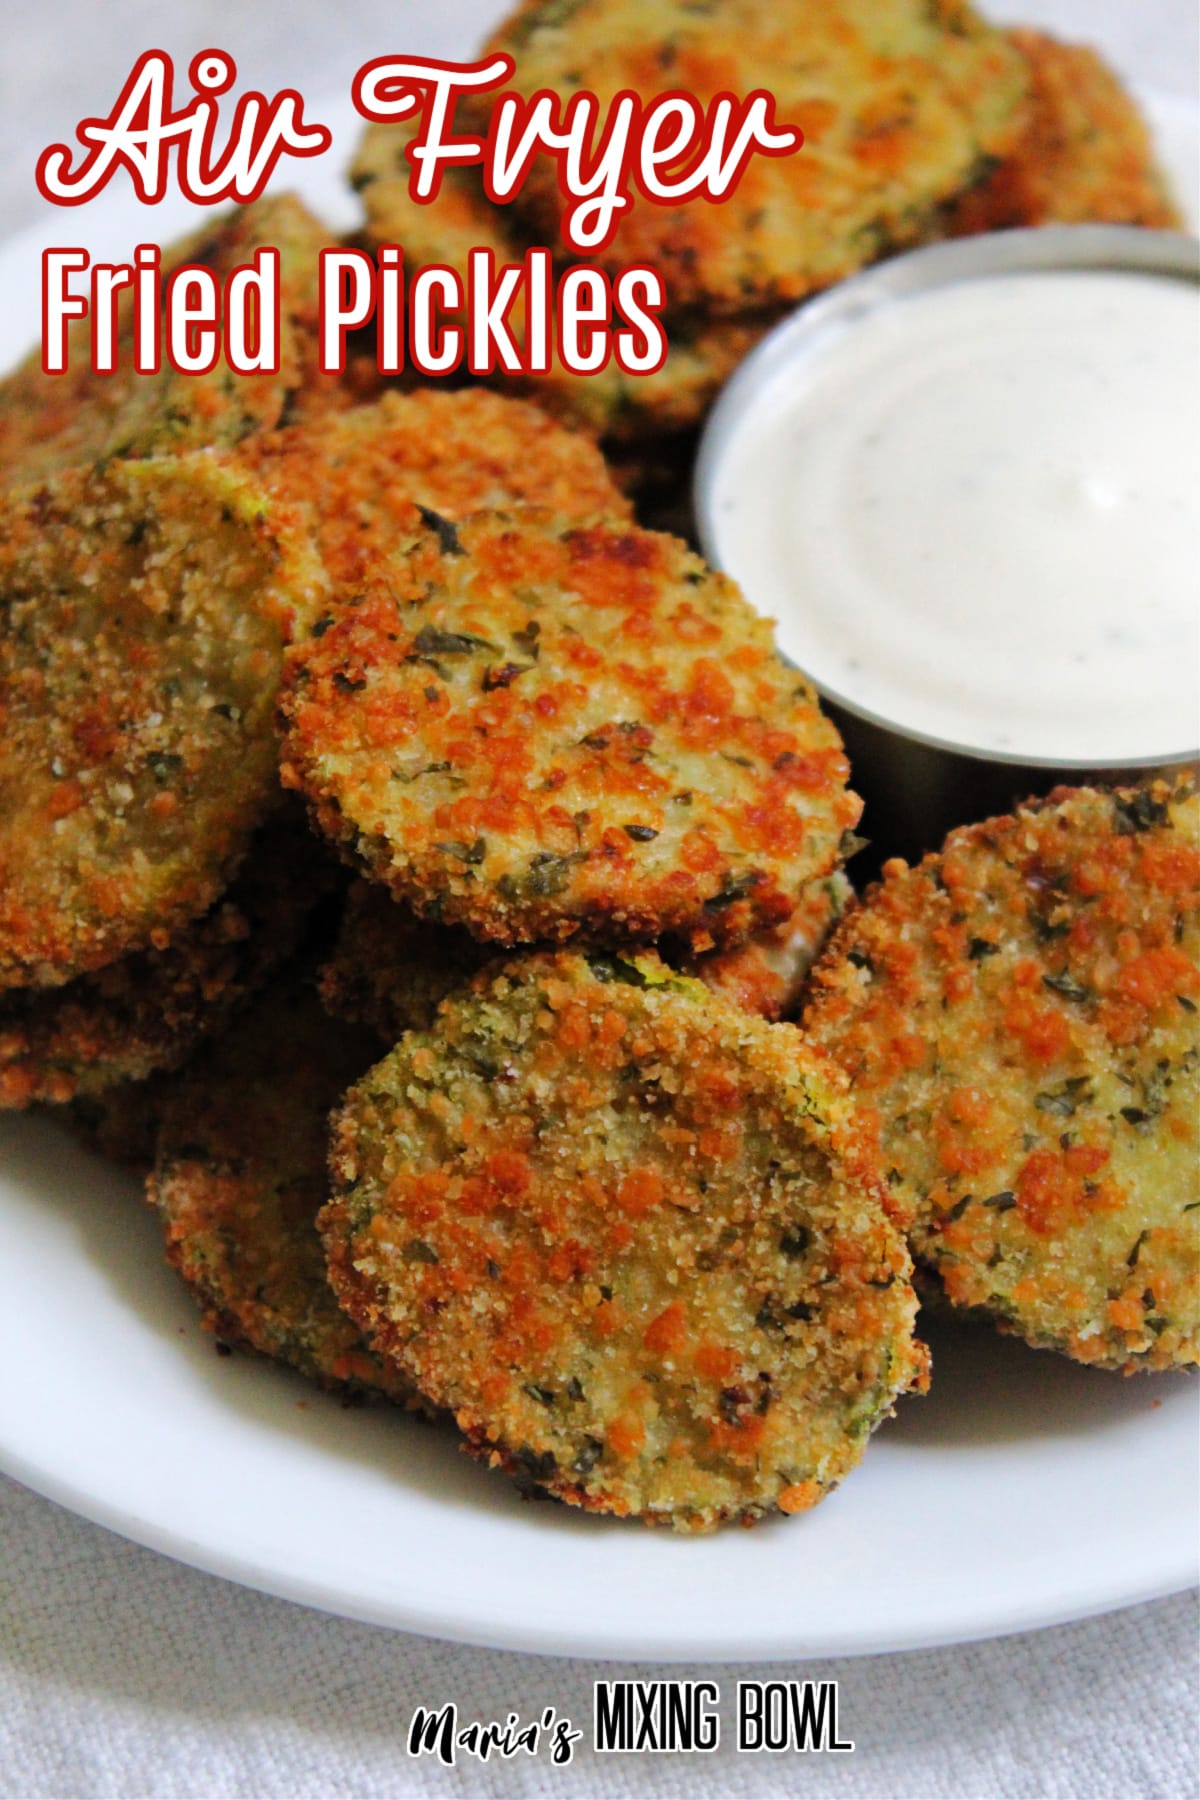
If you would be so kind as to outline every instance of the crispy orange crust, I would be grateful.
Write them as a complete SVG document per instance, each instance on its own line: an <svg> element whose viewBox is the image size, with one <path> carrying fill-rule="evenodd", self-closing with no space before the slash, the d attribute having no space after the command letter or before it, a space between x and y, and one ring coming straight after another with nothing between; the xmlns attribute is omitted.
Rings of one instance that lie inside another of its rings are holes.
<svg viewBox="0 0 1200 1800"><path fill-rule="evenodd" d="M869 1434L904 1389L924 1382L924 1356L911 1337L915 1305L905 1247L835 1071L786 1028L746 1016L648 955L633 959L560 953L527 958L478 976L471 991L445 1001L431 1033L413 1033L351 1091L336 1123L332 1161L338 1192L321 1217L333 1285L346 1309L433 1402L451 1408L477 1456L578 1506L694 1529L813 1504L857 1462Z"/></svg>
<svg viewBox="0 0 1200 1800"><path fill-rule="evenodd" d="M754 614L736 589L674 539L620 524L573 527L545 514L486 515L416 533L380 583L346 598L317 637L291 655L282 705L285 783L305 791L321 829L356 852L374 875L422 914L500 942L684 933L697 949L735 942L790 915L802 884L829 872L861 805L845 788L847 766L838 737L803 680L777 660L768 623Z"/></svg>
<svg viewBox="0 0 1200 1800"><path fill-rule="evenodd" d="M954 831L942 851L912 870L896 862L841 927L815 972L802 1031L839 1060L859 1100L876 1114L884 1161L897 1198L911 1210L913 1252L936 1271L954 1304L985 1309L1007 1330L1085 1361L1130 1370L1196 1362L1200 1353L1200 802L1191 786L1160 782L1129 791L1061 790L1011 816Z"/></svg>
<svg viewBox="0 0 1200 1800"><path fill-rule="evenodd" d="M249 264L257 247L270 246L280 250L280 354L277 374L236 375L223 360L207 375L180 375L165 361L158 375L140 375L133 370L134 325L131 288L125 290L118 314L118 367L110 376L92 373L89 320L82 321L71 330L68 372L53 377L42 374L40 349L0 384L0 486L37 480L55 471L105 458L175 453L236 442L279 421L292 394L316 382L319 252L328 241L327 229L290 194L262 200L217 218L201 232L164 250L162 272L187 264L210 268L222 283L235 268Z"/></svg>
<svg viewBox="0 0 1200 1800"><path fill-rule="evenodd" d="M1124 223L1161 228L1179 228L1182 221L1155 160L1150 132L1135 103L1108 65L1092 50L1024 27L1007 34L1028 65L1032 81L1030 119L1023 136L984 181L964 193L951 209L951 230L953 235L1051 223Z"/></svg>
<svg viewBox="0 0 1200 1800"><path fill-rule="evenodd" d="M724 0L715 5L682 0L527 0L495 31L487 47L509 51L515 59L514 87L527 97L546 87L567 97L582 87L597 93L603 107L627 89L646 97L679 88L707 102L719 93L773 92L778 121L800 126L807 141L793 156L752 158L732 197L717 206L701 199L669 207L634 197L601 261L611 268L647 262L662 272L672 305L713 319L783 308L880 257L929 235L942 205L974 180L982 159L1007 153L1022 129L1028 77L1023 60L1002 33L961 0ZM552 163L538 161L511 209L542 242L557 231L564 202ZM465 102L459 115L484 131L496 96L490 93Z"/></svg>
<svg viewBox="0 0 1200 1800"><path fill-rule="evenodd" d="M557 424L529 403L479 390L447 391L426 387L406 394L389 393L373 404L255 438L230 460L270 497L273 519L299 540L312 539L324 574L315 576L319 590L355 588L420 525L422 507L454 520L481 509L526 504L548 506L570 521L629 517L630 504L615 486L593 442ZM308 602L310 612L318 604L315 590Z"/></svg>
<svg viewBox="0 0 1200 1800"><path fill-rule="evenodd" d="M257 828L278 800L273 710L285 639L291 628L291 565L265 519L261 492L203 452L185 458L109 464L63 473L7 497L0 534L0 986L60 983L151 945L206 910L223 891Z"/></svg>
<svg viewBox="0 0 1200 1800"><path fill-rule="evenodd" d="M237 878L223 897L201 918L182 927L164 948L133 953L98 971L52 989L16 989L0 994L0 1108L23 1108L39 1102L59 1104L82 1095L95 1095L119 1082L140 1082L155 1071L179 1067L202 1039L220 1030L236 1007L296 950L317 902L334 890L337 867L290 810L261 829Z"/></svg>
<svg viewBox="0 0 1200 1800"><path fill-rule="evenodd" d="M373 1037L334 1023L322 1012L307 983L293 973L262 996L172 1086L163 1104L149 1195L163 1219L167 1255L201 1306L207 1327L226 1345L250 1349L291 1365L328 1386L377 1391L406 1403L412 1398L408 1382L369 1352L359 1332L336 1305L328 1285L314 1218L326 1198L327 1114L349 1083L368 1066L377 1049Z"/></svg>

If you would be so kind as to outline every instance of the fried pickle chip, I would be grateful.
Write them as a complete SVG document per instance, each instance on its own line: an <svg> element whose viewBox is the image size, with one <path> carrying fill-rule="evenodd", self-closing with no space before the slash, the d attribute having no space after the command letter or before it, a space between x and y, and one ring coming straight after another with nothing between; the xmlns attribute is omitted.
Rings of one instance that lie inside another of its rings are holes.
<svg viewBox="0 0 1200 1800"><path fill-rule="evenodd" d="M816 971L802 1032L841 1062L857 1098L878 1114L885 1170L914 1219L910 1243L958 1306L984 1309L1007 1331L1085 1362L1126 1369L1163 1367L1200 1360L1200 801L1193 790L1160 782L1130 791L1062 790L1007 817L952 832L942 851L911 869L897 862L842 925Z"/></svg>
<svg viewBox="0 0 1200 1800"><path fill-rule="evenodd" d="M1032 79L1030 122L1014 147L985 178L962 195L951 207L952 235L1051 223L1121 223L1161 228L1179 227L1181 220L1155 158L1150 133L1138 107L1109 66L1089 47L1065 43L1032 29L1016 29L1008 35L1027 63Z"/></svg>
<svg viewBox="0 0 1200 1800"><path fill-rule="evenodd" d="M50 1109L50 1115L65 1125L85 1147L143 1180L153 1172L158 1129L166 1100L177 1077L173 1074L158 1074L142 1080L121 1081L98 1092L78 1095L75 1099Z"/></svg>
<svg viewBox="0 0 1200 1800"><path fill-rule="evenodd" d="M695 1530L813 1506L857 1463L870 1432L924 1375L907 1254L834 1068L806 1051L793 1031L742 1014L648 955L631 959L558 953L530 957L478 977L472 991L444 1002L432 1032L411 1034L352 1089L335 1124L331 1163L339 1192L320 1217L335 1292L378 1349L409 1371L421 1392L453 1412L475 1455L575 1505Z"/></svg>
<svg viewBox="0 0 1200 1800"><path fill-rule="evenodd" d="M942 204L972 182L983 159L1007 153L1022 128L1028 77L1022 56L1004 36L961 0L790 0L767 6L751 0L696 4L696 0L580 0L527 0L493 36L488 47L515 57L514 88L527 98L546 88L568 99L581 88L595 93L604 108L623 90L651 98L667 89L688 91L705 105L721 92L742 96L763 88L775 95L776 120L803 129L804 146L786 157L752 156L733 194L720 205L698 200L668 207L634 196L601 260L610 267L647 263L661 271L674 307L724 317L781 308L926 235ZM538 158L512 208L540 236L557 231L564 202L551 160ZM474 96L461 110L477 128L485 128L496 96Z"/></svg>
<svg viewBox="0 0 1200 1800"><path fill-rule="evenodd" d="M14 486L38 480L57 470L110 457L139 457L234 443L279 421L289 396L315 376L319 253L328 238L324 227L292 196L265 199L216 220L209 228L164 251L162 272L187 265L211 269L222 283L237 267L248 265L260 245L280 251L280 337L277 373L238 375L222 358L208 375L180 374L165 359L158 374L138 374L132 366L135 340L132 288L119 295L116 371L99 375L92 370L89 320L80 321L70 330L68 371L51 377L42 372L40 348L0 384L0 485Z"/></svg>
<svg viewBox="0 0 1200 1800"><path fill-rule="evenodd" d="M598 450L587 438L563 428L529 403L480 390L422 389L409 393L388 393L375 403L256 438L232 458L269 495L278 528L314 541L327 585L354 587L421 521L422 508L451 519L486 508L533 504L552 508L570 520L629 516L630 503L615 485Z"/></svg>
<svg viewBox="0 0 1200 1800"><path fill-rule="evenodd" d="M467 984L496 954L460 927L431 924L393 900L385 887L359 879L348 894L333 954L320 971L319 989L323 1003L334 1016L369 1026L390 1043L407 1031L429 1029L444 997ZM682 970L736 1005L775 1022L792 1009L831 930L853 895L847 879L839 871L807 888L798 907L782 925L757 934L735 949L687 959Z"/></svg>
<svg viewBox="0 0 1200 1800"><path fill-rule="evenodd" d="M174 1085L163 1107L149 1196L163 1219L168 1257L200 1304L207 1328L225 1345L258 1351L328 1385L375 1390L403 1403L412 1397L407 1381L368 1350L358 1330L333 1301L314 1219L327 1197L327 1115L348 1085L368 1068L379 1048L372 1036L331 1022L300 977L284 978L249 1007L219 1041L209 1046Z"/></svg>
<svg viewBox="0 0 1200 1800"><path fill-rule="evenodd" d="M202 451L188 458L121 463L67 471L7 497L0 542L0 986L57 984L156 943L214 903L278 796L273 710L290 612L291 565L263 520L261 493Z"/></svg>
<svg viewBox="0 0 1200 1800"><path fill-rule="evenodd" d="M333 954L321 969L318 986L322 1002L334 1017L372 1028L385 1043L393 1043L408 1030L430 1028L443 998L472 978L494 954L460 927L438 925L418 918L411 909L394 901L386 888L360 879L349 889Z"/></svg>
<svg viewBox="0 0 1200 1800"><path fill-rule="evenodd" d="M555 351L550 369L543 374L511 375L498 371L487 378L493 385L524 392L552 413L616 445L698 426L725 380L771 326L775 316L709 323L701 318L672 318L666 360L660 370L630 377L612 357L604 368L584 377L565 369ZM513 221L511 209L497 206L483 192L476 169L445 170L436 202L416 202L409 192L410 168L403 154L409 135L399 127L375 124L363 134L350 176L361 193L366 213L365 241L372 245L395 244L403 248L409 268L434 264L454 270L467 291L473 249L489 250L498 268L522 262L527 246ZM525 343L526 313L523 290L518 293L505 320L518 345ZM445 316L463 324L465 310Z"/></svg>
<svg viewBox="0 0 1200 1800"><path fill-rule="evenodd" d="M839 869L824 879L807 885L793 914L779 925L755 935L734 949L698 957L684 965L684 971L739 1007L774 1022L789 1015L796 1006L811 972L832 930L853 898L853 888Z"/></svg>
<svg viewBox="0 0 1200 1800"><path fill-rule="evenodd" d="M803 679L777 659L769 624L755 614L735 587L674 539L615 522L580 527L530 509L519 514L481 514L456 526L434 517L373 586L342 603L321 635L292 652L283 700L285 784L302 789L322 830L354 851L376 878L425 917L464 924L479 938L505 942L592 936L683 934L697 950L735 942L790 915L803 884L829 872L861 805L844 787L847 767L838 736Z"/></svg>
<svg viewBox="0 0 1200 1800"><path fill-rule="evenodd" d="M167 948L139 951L56 988L0 991L0 1108L23 1108L38 1102L57 1104L181 1066L200 1040L220 1030L236 1007L296 951L317 903L332 892L338 874L334 862L291 811L261 828L233 885L207 913L180 928Z"/></svg>

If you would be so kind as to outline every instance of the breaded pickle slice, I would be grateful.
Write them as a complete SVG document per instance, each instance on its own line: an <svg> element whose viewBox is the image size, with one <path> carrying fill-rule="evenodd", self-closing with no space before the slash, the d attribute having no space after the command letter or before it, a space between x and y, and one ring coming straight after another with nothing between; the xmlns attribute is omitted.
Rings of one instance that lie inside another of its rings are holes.
<svg viewBox="0 0 1200 1800"><path fill-rule="evenodd" d="M360 879L349 890L332 955L320 970L319 991L323 1003L332 1016L372 1028L385 1043L393 1043L408 1030L429 1028L445 995L470 981L495 953L460 927L442 926L421 919L408 908L394 901L386 888Z"/></svg>
<svg viewBox="0 0 1200 1800"><path fill-rule="evenodd" d="M290 810L262 828L233 884L206 914L180 928L166 948L137 951L93 973L49 989L22 988L0 993L0 1108L22 1108L38 1102L57 1104L180 1066L201 1039L221 1030L234 1009L296 951L318 900L332 892L338 875L333 861Z"/></svg>
<svg viewBox="0 0 1200 1800"><path fill-rule="evenodd" d="M278 795L273 709L290 617L290 566L264 520L261 492L203 452L187 458L118 463L64 472L7 497L0 535L0 986L61 983L168 937L216 900Z"/></svg>
<svg viewBox="0 0 1200 1800"><path fill-rule="evenodd" d="M652 0L527 0L493 35L488 49L508 51L515 59L514 87L527 98L546 88L564 97L589 89L605 107L623 90L651 98L667 89L684 90L706 104L721 92L742 96L763 88L774 94L777 122L801 127L806 141L795 154L751 158L732 196L719 205L699 200L668 207L635 196L602 259L611 267L647 262L661 271L674 307L728 316L785 306L926 235L942 204L973 181L982 159L1006 153L1021 129L1028 77L1020 52L962 0L753 0ZM536 161L514 207L532 230L556 231L564 202L552 161ZM489 118L495 96L487 93L461 109L478 128Z"/></svg>
<svg viewBox="0 0 1200 1800"><path fill-rule="evenodd" d="M736 948L700 956L685 965L685 971L739 1007L774 1022L788 1016L798 1002L810 972L821 953L830 934L852 900L853 891L844 873L839 869L825 879L808 884L793 914L779 925L756 934Z"/></svg>
<svg viewBox="0 0 1200 1800"><path fill-rule="evenodd" d="M960 197L952 209L952 231L957 234L1050 223L1122 223L1161 228L1179 227L1181 221L1164 176L1156 164L1150 132L1136 104L1113 71L1091 47L1066 43L1032 29L1015 29L1008 36L1027 62L1032 81L1030 119L1018 142L985 179Z"/></svg>
<svg viewBox="0 0 1200 1800"><path fill-rule="evenodd" d="M849 914L817 969L802 1031L842 1063L857 1099L877 1112L887 1176L913 1215L913 1253L936 1271L953 1303L990 1312L1004 1329L1082 1361L1130 1370L1194 1362L1200 1355L1200 805L1193 788L1157 782L1131 791L1061 790L1008 816L952 832L942 851L912 869L894 862L860 909Z"/></svg>
<svg viewBox="0 0 1200 1800"><path fill-rule="evenodd" d="M363 1073L379 1048L371 1036L337 1024L323 1013L311 989L295 975L282 979L246 1009L223 1038L209 1046L174 1085L163 1107L149 1195L163 1219L168 1257L201 1306L207 1327L226 1345L258 1351L328 1385L351 1384L406 1402L411 1394L406 1382L367 1349L359 1332L334 1301L314 1220L329 1194L326 1167L328 1114L350 1082Z"/></svg>
<svg viewBox="0 0 1200 1800"><path fill-rule="evenodd" d="M40 348L0 384L0 486L14 486L39 479L57 470L110 457L140 457L231 444L279 421L290 393L303 385L316 367L316 319L320 250L329 239L326 230L292 195L265 199L217 219L205 230L165 250L162 271L186 265L210 268L223 283L236 267L249 265L258 247L274 247L280 251L280 337L277 373L237 375L222 358L210 374L192 375L175 372L164 356L158 374L138 374L133 367L134 319L131 288L123 290L118 313L117 368L111 375L92 372L90 323L85 319L71 329L68 371L51 377L42 373Z"/></svg>
<svg viewBox="0 0 1200 1800"><path fill-rule="evenodd" d="M333 953L321 970L319 986L323 1003L334 1016L370 1026L386 1042L393 1042L406 1031L431 1027L441 1000L470 981L496 953L460 927L432 925L393 900L385 887L360 880L349 891ZM783 924L757 934L737 948L687 959L682 970L739 1007L775 1022L791 1010L828 935L853 895L845 875L839 871L806 889L798 908Z"/></svg>
<svg viewBox="0 0 1200 1800"><path fill-rule="evenodd" d="M907 1254L834 1069L806 1051L793 1032L738 1012L657 960L555 953L515 961L444 1003L432 1032L411 1034L352 1089L336 1122L331 1163L339 1192L320 1217L335 1292L378 1349L407 1369L433 1403L451 1408L475 1455L577 1506L693 1529L811 1507L843 1478L898 1395L924 1379L924 1359L911 1336L915 1305Z"/></svg>
<svg viewBox="0 0 1200 1800"><path fill-rule="evenodd" d="M805 682L776 656L769 623L679 541L618 522L579 526L531 510L431 523L370 589L349 595L320 636L292 651L283 701L285 784L304 790L319 826L422 915L503 943L594 935L684 933L697 950L736 941L791 914L803 883L828 873L861 805L844 787L848 767L837 734Z"/></svg>
<svg viewBox="0 0 1200 1800"><path fill-rule="evenodd" d="M666 361L658 371L631 377L612 357L602 369L584 377L571 372L555 357L547 373L512 376L498 372L488 379L495 385L522 390L551 412L596 434L608 443L619 444L697 426L726 379L771 326L775 314L756 319L706 321L701 318L671 318ZM409 269L428 264L451 268L467 287L472 249L489 249L498 268L521 262L527 246L514 226L511 209L498 207L483 193L476 168L446 170L436 202L414 202L408 188L410 168L403 154L409 135L402 127L369 125L358 148L350 179L362 194L366 214L365 241L402 246ZM518 342L525 341L526 313L523 291L517 294L506 321Z"/></svg>
<svg viewBox="0 0 1200 1800"><path fill-rule="evenodd" d="M278 528L314 541L327 583L353 587L421 521L421 508L452 519L483 509L529 503L549 507L571 520L629 516L630 504L614 483L598 450L590 440L561 426L530 403L480 390L441 390L430 387L407 393L390 393L371 404L256 438L233 458L270 497Z"/></svg>
<svg viewBox="0 0 1200 1800"><path fill-rule="evenodd" d="M63 1106L55 1106L51 1115L63 1123L85 1147L144 1180L153 1172L158 1129L162 1112L176 1075L163 1073L140 1080L121 1081L98 1092L80 1095Z"/></svg>

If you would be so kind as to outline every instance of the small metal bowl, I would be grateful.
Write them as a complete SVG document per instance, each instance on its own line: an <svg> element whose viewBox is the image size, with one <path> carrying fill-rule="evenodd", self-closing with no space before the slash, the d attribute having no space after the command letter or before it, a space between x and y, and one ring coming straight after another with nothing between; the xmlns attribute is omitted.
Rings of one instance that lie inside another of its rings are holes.
<svg viewBox="0 0 1200 1800"><path fill-rule="evenodd" d="M774 330L740 367L713 409L702 438L695 474L694 503L700 542L707 558L718 569L724 566L715 498L718 469L737 428L781 370L821 355L823 347L869 314L906 297L957 283L1018 272L1089 269L1145 272L1195 283L1200 280L1200 241L1188 234L1120 226L1070 226L1008 231L933 245L884 262L840 284L805 305ZM847 696L821 687L823 703L842 733L852 765L854 784L867 803L864 827L878 854L914 857L939 845L949 827L1007 810L1014 801L1064 783L1103 783L1140 778L1165 764L1161 755L1115 767L1097 762L1055 766L1015 753L998 754L969 744L939 740L872 713ZM1200 749L1183 748L1165 766L1173 769L1200 764Z"/></svg>

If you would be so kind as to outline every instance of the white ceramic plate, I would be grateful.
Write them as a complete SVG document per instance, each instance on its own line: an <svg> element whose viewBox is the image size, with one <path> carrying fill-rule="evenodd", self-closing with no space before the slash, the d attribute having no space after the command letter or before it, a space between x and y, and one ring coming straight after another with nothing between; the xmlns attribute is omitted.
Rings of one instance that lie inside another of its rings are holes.
<svg viewBox="0 0 1200 1800"><path fill-rule="evenodd" d="M90 1157L49 1121L6 1118L0 1132L0 1468L38 1491L126 1536L201 1568L327 1610L448 1638L547 1652L683 1660L796 1657L874 1652L970 1639L1040 1626L1167 1594L1196 1581L1197 1415L1195 1386L1183 1375L1120 1380L971 1330L944 1330L934 1340L937 1380L930 1398L903 1402L844 1488L809 1516L696 1541L520 1501L506 1483L465 1461L449 1436L379 1408L348 1411L280 1369L245 1358L219 1359L162 1255L157 1224L133 1183ZM54 215L0 252L0 368L22 353L38 334L38 258L44 243L86 240L96 253L124 255L144 235L162 240L187 227L191 209L167 202L151 216L113 190L78 215ZM330 160L301 168L300 186L331 218L340 199ZM344 143L354 135L346 107L313 106Z"/></svg>

